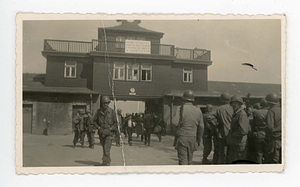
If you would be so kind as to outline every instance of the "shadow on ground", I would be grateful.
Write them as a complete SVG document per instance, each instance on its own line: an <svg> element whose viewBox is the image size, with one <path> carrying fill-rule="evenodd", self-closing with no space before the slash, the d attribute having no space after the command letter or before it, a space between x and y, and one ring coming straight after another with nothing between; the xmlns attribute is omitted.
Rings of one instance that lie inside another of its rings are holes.
<svg viewBox="0 0 300 187"><path fill-rule="evenodd" d="M73 162L78 163L91 166L101 166L101 163L92 161L86 161L76 160Z"/></svg>

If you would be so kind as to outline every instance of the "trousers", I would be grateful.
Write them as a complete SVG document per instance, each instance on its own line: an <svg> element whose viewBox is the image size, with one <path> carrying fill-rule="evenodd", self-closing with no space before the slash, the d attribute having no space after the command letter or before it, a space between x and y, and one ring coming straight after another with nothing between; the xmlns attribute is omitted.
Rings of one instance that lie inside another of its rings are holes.
<svg viewBox="0 0 300 187"><path fill-rule="evenodd" d="M144 131L145 139L145 144L146 144L150 145L151 135L151 128L145 128L145 133Z"/></svg>
<svg viewBox="0 0 300 187"><path fill-rule="evenodd" d="M177 140L176 147L178 156L179 164L180 165L192 165L193 158L193 154L196 149L196 137L192 136L179 136Z"/></svg>
<svg viewBox="0 0 300 187"><path fill-rule="evenodd" d="M85 131L83 131L75 130L74 133L75 131L73 142L73 144L75 144L79 142L82 144L84 144L84 141Z"/></svg>
<svg viewBox="0 0 300 187"><path fill-rule="evenodd" d="M110 153L112 141L111 140L111 136L104 136L106 137L99 136L100 140L100 144L102 145L103 151L103 158L102 156L103 163L107 164L105 165L110 165L111 162Z"/></svg>
<svg viewBox="0 0 300 187"><path fill-rule="evenodd" d="M230 164L235 161L241 160L245 160L247 159L247 155L246 146L235 146L231 145L228 150L228 159Z"/></svg>
<svg viewBox="0 0 300 187"><path fill-rule="evenodd" d="M92 131L88 131L87 133L88 141L90 146L93 145L94 145L94 134L96 134Z"/></svg>
<svg viewBox="0 0 300 187"><path fill-rule="evenodd" d="M226 139L220 139L219 137L218 142L219 152L218 150L219 155L218 164L224 164L228 163L228 156L227 154L228 150L228 146L226 142Z"/></svg>
<svg viewBox="0 0 300 187"><path fill-rule="evenodd" d="M254 139L254 146L255 154L254 152L255 158L255 162L261 164L266 160L264 160L265 158L266 148L266 144L265 139L261 138Z"/></svg>
<svg viewBox="0 0 300 187"><path fill-rule="evenodd" d="M219 163L218 162L219 156L219 147L218 142L216 136L213 136L213 134L209 132L207 132L203 134L203 147L204 145L203 154L203 159L207 159L207 158L210 154L212 150L212 146L214 147L214 151L213 158L212 162L215 164Z"/></svg>
<svg viewBox="0 0 300 187"><path fill-rule="evenodd" d="M132 127L127 127L128 143L130 143L132 141L132 137L133 129Z"/></svg>

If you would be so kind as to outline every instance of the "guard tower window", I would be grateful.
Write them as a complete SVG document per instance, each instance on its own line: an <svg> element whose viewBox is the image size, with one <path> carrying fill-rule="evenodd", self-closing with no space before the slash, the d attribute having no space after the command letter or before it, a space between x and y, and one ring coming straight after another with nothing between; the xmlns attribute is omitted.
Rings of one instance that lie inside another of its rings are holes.
<svg viewBox="0 0 300 187"><path fill-rule="evenodd" d="M115 48L125 48L125 36L118 36L117 35L116 40Z"/></svg>
<svg viewBox="0 0 300 187"><path fill-rule="evenodd" d="M139 79L139 63L127 63L127 80L138 81Z"/></svg>
<svg viewBox="0 0 300 187"><path fill-rule="evenodd" d="M64 77L67 78L76 78L76 72L77 62L73 61L66 61L65 64L64 73Z"/></svg>
<svg viewBox="0 0 300 187"><path fill-rule="evenodd" d="M141 66L142 76L141 80L144 81L152 81L152 64L146 63L142 63Z"/></svg>
<svg viewBox="0 0 300 187"><path fill-rule="evenodd" d="M123 62L114 62L114 69L113 74L114 80L125 80L125 63Z"/></svg>
<svg viewBox="0 0 300 187"><path fill-rule="evenodd" d="M183 68L183 82L188 83L192 83L193 81L193 69L191 68Z"/></svg>

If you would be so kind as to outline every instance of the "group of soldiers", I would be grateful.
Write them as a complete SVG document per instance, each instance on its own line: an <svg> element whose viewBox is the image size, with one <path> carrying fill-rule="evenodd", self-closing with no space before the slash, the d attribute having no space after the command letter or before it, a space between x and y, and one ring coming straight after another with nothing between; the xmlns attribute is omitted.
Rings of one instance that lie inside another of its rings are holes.
<svg viewBox="0 0 300 187"><path fill-rule="evenodd" d="M261 102L254 105L252 114L246 113L252 110L248 110L242 98L238 96L232 96L228 93L223 93L220 97L221 105L215 108L211 105L206 105L206 113L202 114L201 110L193 105L194 98L194 94L190 89L183 94L184 104L177 110L172 123L177 126L177 131L174 143L178 153L179 165L188 165L192 164L193 157L193 153L200 144L202 136L204 146L202 163L207 164L211 162L207 159L212 149L212 143L214 146L214 151L212 163L215 164L250 163L263 163L274 164L281 163L281 126L281 108L280 101L277 95L273 93L268 94Z"/></svg>
<svg viewBox="0 0 300 187"><path fill-rule="evenodd" d="M121 134L123 133L128 140L128 144L132 147L132 135L135 131L138 139L141 135L141 141L144 141L145 145L150 146L151 138L151 134L153 133L157 135L160 143L162 138L166 131L165 127L166 127L161 114L156 114L146 110L145 115L143 113L137 114L131 114L127 113L125 117L122 116L122 110L117 108L117 114L113 109L109 107L110 102L110 98L106 96L102 96L102 106L98 109L93 117L90 111L85 112L80 109L73 119L73 123L75 128L75 134L73 142L75 148L78 142L80 142L82 147L84 147L84 140L86 133L88 138L89 146L92 149L94 149L94 135L96 131L98 132L100 143L103 149L103 161L101 165L105 166L109 166L111 162L110 153L113 138L115 139L117 148L121 145Z"/></svg>
<svg viewBox="0 0 300 187"><path fill-rule="evenodd" d="M221 105L215 108L211 105L206 105L206 111L203 115L201 109L193 105L195 98L193 91L187 89L182 96L184 102L177 110L172 118L172 122L177 128L174 141L174 145L178 155L179 165L191 165L193 160L193 154L203 139L204 150L202 164L210 163L208 157L214 146L212 164L229 164L241 161L245 161L253 159L254 163L267 163L272 164L281 163L281 108L280 101L277 95L273 93L268 94L261 102L254 105L250 116L242 98L238 96L232 96L228 93L223 93L220 97ZM83 148L85 134L87 134L90 148L94 149L94 134L97 129L103 152L102 165L109 166L111 162L110 153L113 138L115 135L116 145L120 147L120 136L122 132L128 140L128 144L132 146L132 133L136 132L138 139L141 135L141 141L150 146L151 133L157 134L160 142L165 132L165 123L161 115L156 115L147 110L144 114L131 115L128 112L124 118L120 109L117 112L109 107L110 98L106 96L102 96L102 106L98 109L93 117L91 112L85 112L81 111L74 117L73 122L75 126L74 147L79 140Z"/></svg>

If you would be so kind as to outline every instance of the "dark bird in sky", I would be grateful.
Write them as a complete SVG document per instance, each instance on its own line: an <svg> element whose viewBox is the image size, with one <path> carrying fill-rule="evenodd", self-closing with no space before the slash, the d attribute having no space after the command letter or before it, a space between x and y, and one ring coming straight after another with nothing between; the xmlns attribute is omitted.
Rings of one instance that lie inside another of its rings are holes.
<svg viewBox="0 0 300 187"><path fill-rule="evenodd" d="M257 69L253 67L255 66L250 63L242 63L242 65L245 65L250 67L257 71Z"/></svg>

